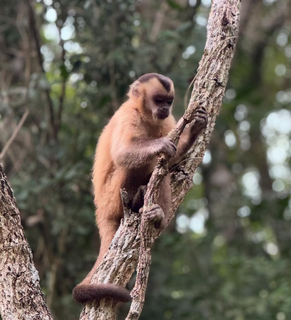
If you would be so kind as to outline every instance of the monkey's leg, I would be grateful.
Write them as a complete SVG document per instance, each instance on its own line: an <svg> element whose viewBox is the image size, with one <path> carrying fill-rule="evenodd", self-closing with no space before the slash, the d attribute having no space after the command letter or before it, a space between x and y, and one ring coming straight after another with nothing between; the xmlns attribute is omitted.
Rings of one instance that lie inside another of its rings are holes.
<svg viewBox="0 0 291 320"><path fill-rule="evenodd" d="M171 207L171 198L170 177L166 176L161 184L160 189L159 195L157 200L157 204L153 205L147 212L143 213L143 210L141 210L144 204L144 198L147 188L146 184L139 187L137 192L133 198L131 205L132 210L135 212L140 212L147 215L146 218L154 222L156 228L164 228L166 224L167 218L169 215L168 213Z"/></svg>
<svg viewBox="0 0 291 320"><path fill-rule="evenodd" d="M101 221L98 223L101 242L98 256L96 261L93 267L89 273L86 277L81 283L82 284L89 284L93 275L104 257L108 250L112 240L118 228L120 223L115 219L106 220L108 219Z"/></svg>
<svg viewBox="0 0 291 320"><path fill-rule="evenodd" d="M144 212L141 214L146 215L146 219L150 220L154 224L155 228L160 229L164 229L166 225L168 218L171 206L171 198L170 177L166 176L160 186L160 190L159 195L157 200L157 204L152 205L152 206L148 211Z"/></svg>
<svg viewBox="0 0 291 320"><path fill-rule="evenodd" d="M99 234L100 234L101 242L98 258L96 262L97 266L100 264L103 258L107 252L111 243L112 239L113 239L116 232L119 227L120 223L120 219L112 218L114 219L108 219L101 221L98 222Z"/></svg>
<svg viewBox="0 0 291 320"><path fill-rule="evenodd" d="M132 211L138 213L141 208L143 207L144 203L144 198L147 188L147 186L145 185L141 185L138 189L136 193L131 202L130 208L131 206Z"/></svg>
<svg viewBox="0 0 291 320"><path fill-rule="evenodd" d="M159 195L157 201L158 205L160 206L162 210L164 215L162 220L161 221L161 228L164 229L166 225L170 214L171 208L171 192L170 181L170 177L168 174L163 180L160 187Z"/></svg>

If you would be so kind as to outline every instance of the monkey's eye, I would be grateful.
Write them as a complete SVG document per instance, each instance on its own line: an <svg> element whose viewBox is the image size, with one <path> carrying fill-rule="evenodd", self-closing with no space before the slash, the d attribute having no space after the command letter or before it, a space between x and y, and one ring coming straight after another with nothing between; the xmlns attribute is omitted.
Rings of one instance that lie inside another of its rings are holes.
<svg viewBox="0 0 291 320"><path fill-rule="evenodd" d="M171 105L173 101L173 99L170 99L166 102L170 105Z"/></svg>
<svg viewBox="0 0 291 320"><path fill-rule="evenodd" d="M156 103L159 104L163 103L164 101L162 98L158 97L156 97L155 100Z"/></svg>

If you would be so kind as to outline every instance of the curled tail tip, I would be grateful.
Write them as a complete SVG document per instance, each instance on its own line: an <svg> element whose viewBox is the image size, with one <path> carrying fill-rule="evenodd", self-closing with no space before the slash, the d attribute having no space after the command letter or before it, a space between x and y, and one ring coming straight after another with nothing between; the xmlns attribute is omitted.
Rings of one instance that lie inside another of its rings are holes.
<svg viewBox="0 0 291 320"><path fill-rule="evenodd" d="M72 293L74 300L80 303L84 303L94 301L98 301L105 298L113 299L120 302L129 302L131 299L130 292L126 288L120 287L116 285L110 284L79 284L74 288Z"/></svg>

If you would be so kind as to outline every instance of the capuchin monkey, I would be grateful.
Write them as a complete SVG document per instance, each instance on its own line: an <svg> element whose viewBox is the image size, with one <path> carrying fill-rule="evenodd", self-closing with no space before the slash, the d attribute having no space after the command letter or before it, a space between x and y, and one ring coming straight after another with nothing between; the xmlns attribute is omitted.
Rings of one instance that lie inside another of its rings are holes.
<svg viewBox="0 0 291 320"><path fill-rule="evenodd" d="M92 177L94 189L94 200L96 207L96 219L101 240L99 255L93 268L82 282L73 289L73 296L75 300L82 303L105 298L110 298L120 301L125 302L131 299L127 289L111 284L90 284L91 279L102 259L106 253L123 217L123 210L120 192L122 188L126 189L130 200L132 210L137 213L143 206L142 188L148 183L157 162L158 155L163 154L170 159L170 165L178 163L182 156L188 151L207 124L207 111L202 107L196 109L195 119L182 134L177 147L166 135L174 128L176 122L172 114L172 106L174 98L174 84L168 77L155 73L149 73L138 78L130 87L127 101L118 109L102 132L97 145ZM163 228L171 207L171 199L170 178L168 174L161 184L157 203L163 211L164 219L160 224Z"/></svg>

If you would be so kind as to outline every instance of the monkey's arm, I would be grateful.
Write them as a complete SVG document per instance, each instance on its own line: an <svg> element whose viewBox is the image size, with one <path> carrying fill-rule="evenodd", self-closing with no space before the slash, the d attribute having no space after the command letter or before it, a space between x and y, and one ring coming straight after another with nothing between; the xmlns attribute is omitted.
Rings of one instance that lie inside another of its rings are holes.
<svg viewBox="0 0 291 320"><path fill-rule="evenodd" d="M177 164L192 146L204 128L206 128L208 120L208 116L207 112L204 107L202 107L197 109L194 119L190 125L183 133L180 138L177 148L177 151L175 155L171 160L170 162L170 166Z"/></svg>
<svg viewBox="0 0 291 320"><path fill-rule="evenodd" d="M113 159L118 165L133 169L136 168L140 168L146 165L154 159L158 154L163 153L168 157L173 157L176 151L176 147L174 143L167 137L156 138L146 138L141 135L139 136L135 134L132 135L133 132L123 132L121 136L114 141L112 145L111 151Z"/></svg>

